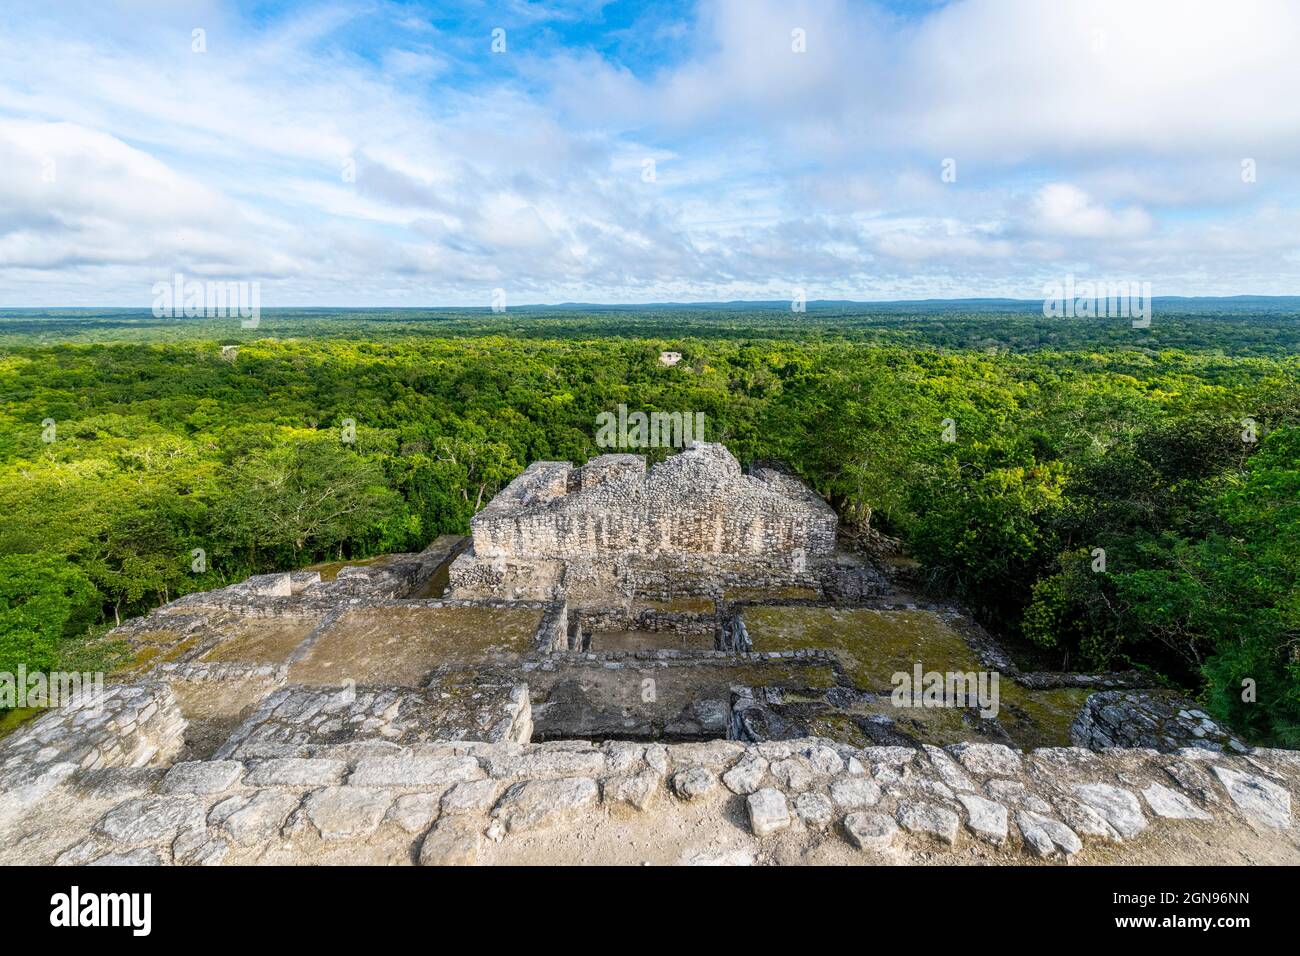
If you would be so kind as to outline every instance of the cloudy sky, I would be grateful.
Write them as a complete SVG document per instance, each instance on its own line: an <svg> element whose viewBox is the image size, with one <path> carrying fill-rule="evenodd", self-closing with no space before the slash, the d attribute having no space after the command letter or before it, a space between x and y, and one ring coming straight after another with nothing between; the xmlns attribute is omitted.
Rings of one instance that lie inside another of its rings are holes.
<svg viewBox="0 0 1300 956"><path fill-rule="evenodd" d="M193 3L182 0L5 0L0 16L0 306L150 305L153 283L171 278L260 281L263 305L487 305L498 287L511 303L694 300L817 298L1038 297L1045 283L1065 277L1150 281L1155 295L1300 294L1300 4L1289 0L954 0L781 0L330 2Z"/></svg>

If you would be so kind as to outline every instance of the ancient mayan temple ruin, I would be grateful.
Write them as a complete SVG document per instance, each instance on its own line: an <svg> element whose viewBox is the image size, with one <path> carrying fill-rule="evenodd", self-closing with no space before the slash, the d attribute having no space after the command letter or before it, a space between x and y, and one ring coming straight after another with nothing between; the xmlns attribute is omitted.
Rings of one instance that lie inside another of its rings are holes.
<svg viewBox="0 0 1300 956"><path fill-rule="evenodd" d="M135 653L132 667L111 679L105 693L48 713L0 741L0 862L76 863L903 862L949 853L966 861L1178 859L1178 854L1295 862L1300 853L1290 802L1300 791L1300 756L1246 747L1177 695L1145 686L1144 675L1022 672L960 608L916 597L899 567L866 556L837 535L836 512L790 472L772 463L743 467L722 444L697 444L651 468L640 455L604 455L582 464L535 462L474 516L469 537L443 536L421 551L264 575L174 601L113 631ZM1001 675L1001 706L994 715L971 706L899 706L894 678L913 669Z"/></svg>
<svg viewBox="0 0 1300 956"><path fill-rule="evenodd" d="M837 515L826 502L795 477L775 466L755 466L746 472L723 445L698 443L648 470L643 455L605 454L577 468L566 462L535 462L472 520L472 545L451 567L452 590L463 596L500 596L565 599L572 608L627 610L637 596L667 600L688 595L720 598L725 590L802 588L811 594L850 592L858 596L880 587L874 570L836 554Z"/></svg>
<svg viewBox="0 0 1300 956"><path fill-rule="evenodd" d="M800 482L769 468L757 468L747 475L723 445L699 443L648 470L643 455L605 454L576 469L568 462L536 462L491 501L472 521L473 550L477 556L549 559L625 555L698 555L759 557L831 554L835 546L837 519L832 508Z"/></svg>

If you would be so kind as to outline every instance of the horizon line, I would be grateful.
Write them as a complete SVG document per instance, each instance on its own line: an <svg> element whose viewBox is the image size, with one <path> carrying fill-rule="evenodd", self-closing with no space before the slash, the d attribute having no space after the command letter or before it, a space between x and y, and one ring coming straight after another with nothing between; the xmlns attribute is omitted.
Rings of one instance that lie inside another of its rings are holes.
<svg viewBox="0 0 1300 956"><path fill-rule="evenodd" d="M535 302L511 305L500 311L494 311L491 305L440 304L416 305L361 304L331 305L324 304L267 306L261 312L300 310L350 310L385 309L397 311L470 310L502 315L522 309L602 308L623 309L692 306L729 306L746 305L788 308L791 299L712 299L708 300L667 300L636 302L610 302L566 301L553 303ZM999 296L968 296L964 297L932 297L908 299L808 299L804 306L866 306L980 303L986 304L1041 305L1042 298L1015 298ZM1155 295L1150 301L1204 301L1277 300L1300 299L1300 292L1290 294L1237 293L1228 295ZM106 305L34 305L0 306L0 312L103 310L152 312L150 305ZM202 316L176 318L208 318Z"/></svg>

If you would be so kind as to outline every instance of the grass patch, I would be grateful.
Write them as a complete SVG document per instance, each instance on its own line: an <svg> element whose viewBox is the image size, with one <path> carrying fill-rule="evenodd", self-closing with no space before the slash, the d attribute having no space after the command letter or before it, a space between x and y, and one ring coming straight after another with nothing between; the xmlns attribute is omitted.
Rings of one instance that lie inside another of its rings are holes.
<svg viewBox="0 0 1300 956"><path fill-rule="evenodd" d="M15 708L0 712L0 739L4 738L24 724L44 712L47 708Z"/></svg>

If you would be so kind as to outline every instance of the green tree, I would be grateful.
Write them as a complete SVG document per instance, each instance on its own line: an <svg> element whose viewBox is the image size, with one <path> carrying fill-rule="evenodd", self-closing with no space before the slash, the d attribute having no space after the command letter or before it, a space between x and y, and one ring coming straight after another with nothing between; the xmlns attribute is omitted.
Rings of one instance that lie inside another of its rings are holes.
<svg viewBox="0 0 1300 956"><path fill-rule="evenodd" d="M1216 714L1260 739L1288 747L1300 747L1300 427L1272 431L1249 462L1248 474L1240 487L1222 496L1217 509L1230 528L1230 539L1205 547L1202 572L1213 581L1218 610L1215 633L1215 653L1205 665L1209 705ZM1254 701L1245 692L1245 681L1254 681Z"/></svg>
<svg viewBox="0 0 1300 956"><path fill-rule="evenodd" d="M253 554L282 552L297 565L305 552L314 555L340 553L344 542L364 539L378 524L395 519L405 508L399 496L386 487L381 467L355 454L332 433L296 435L267 450L258 451L240 464L222 502L217 506L217 523L232 542Z"/></svg>
<svg viewBox="0 0 1300 956"><path fill-rule="evenodd" d="M1051 515L1060 507L1065 482L1063 468L1053 463L1022 467L1000 468L982 474L972 469L961 469L953 460L943 481L930 492L928 506L915 524L910 539L917 556L932 572L937 584L961 597L976 611L1002 626L1013 626L1018 621L1034 581L1055 552L1055 540L1051 532Z"/></svg>
<svg viewBox="0 0 1300 956"><path fill-rule="evenodd" d="M1090 549L1078 549L1062 553L1057 559L1055 571L1038 579L1032 586L1030 602L1022 617L1021 629L1024 636L1039 647L1056 650L1061 653L1061 668L1068 669L1073 661L1098 669L1108 669L1121 662L1124 642L1120 616L1106 575L1094 569L1097 559Z"/></svg>
<svg viewBox="0 0 1300 956"><path fill-rule="evenodd" d="M97 595L91 582L78 568L54 556L41 554L10 554L0 556L0 671L15 672L21 663L31 670L51 670L57 667L60 654L60 641L83 628L93 619Z"/></svg>

